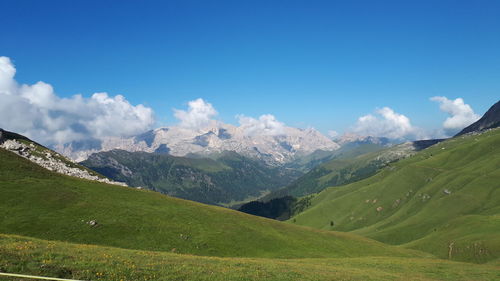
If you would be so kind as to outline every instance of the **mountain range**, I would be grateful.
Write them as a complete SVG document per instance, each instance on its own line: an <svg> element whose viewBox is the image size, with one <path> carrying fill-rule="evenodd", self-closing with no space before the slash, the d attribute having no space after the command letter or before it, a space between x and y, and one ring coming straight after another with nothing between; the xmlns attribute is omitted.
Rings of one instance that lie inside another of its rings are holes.
<svg viewBox="0 0 500 281"><path fill-rule="evenodd" d="M195 129L176 126L155 129L136 136L125 138L118 137L69 143L58 147L58 151L72 159L79 160L81 164L116 181L124 182L132 186L145 188L181 198L217 205L229 205L249 201L286 186L316 165L328 160L340 147L337 143L314 129L301 129L284 126L271 132L258 134L245 128L212 121L209 126L199 129Z"/></svg>
<svg viewBox="0 0 500 281"><path fill-rule="evenodd" d="M338 144L314 129L301 129L289 127L283 127L277 132L258 134L243 128L216 121L211 121L210 125L200 129L194 129L175 126L155 129L136 136L128 137L112 137L75 142L57 146L55 150L77 161L82 161L86 159L93 153L118 149L133 152L139 151L160 154L168 154L174 156L205 156L226 151L233 151L250 158L259 159L271 165L280 165L318 150L333 151L339 148Z"/></svg>
<svg viewBox="0 0 500 281"><path fill-rule="evenodd" d="M342 148L313 129L305 130L287 128L288 135L234 138L224 130L225 137L220 137L222 130L211 128L208 133L193 138L197 141L194 145L192 139L185 139L172 147L183 148L206 145L206 150L201 153L184 151L185 156L173 156L168 148L159 152L159 147L167 148L166 142L173 142L172 137L180 130L186 134L186 129L174 127L154 130L134 138L137 144L142 145L146 151L126 151L135 150L134 146L123 146L127 148L96 152L80 163L116 181L125 182L131 186L147 188L173 196L205 203L237 207L237 205L268 194L265 198L278 197L278 195L288 195L301 196L296 192L286 193L284 189L305 173L324 162L334 159L350 158L356 155L385 148L392 144L388 139L350 135L342 141ZM248 141L255 145L260 144L261 149L239 150L221 150L223 149L248 148ZM402 153L388 153L381 163L388 162L387 158L394 160ZM287 156L283 159L285 143L288 145ZM264 150L270 152L265 154L256 153ZM349 177L352 182L360 177ZM310 192L320 190L309 187ZM200 143L203 138L211 141ZM343 178L338 184L347 183ZM374 173L377 169L370 169L369 172ZM277 146L278 150L270 149ZM314 137L320 140L313 141ZM228 147L228 143L234 146ZM280 157L278 162L276 155Z"/></svg>

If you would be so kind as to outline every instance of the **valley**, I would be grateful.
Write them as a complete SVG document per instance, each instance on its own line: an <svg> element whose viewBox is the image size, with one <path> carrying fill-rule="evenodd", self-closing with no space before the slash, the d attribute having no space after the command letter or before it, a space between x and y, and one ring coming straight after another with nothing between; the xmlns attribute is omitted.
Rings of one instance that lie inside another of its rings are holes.
<svg viewBox="0 0 500 281"><path fill-rule="evenodd" d="M23 136L2 130L0 154L0 213L0 271L85 280L327 280L404 280L410 274L413 280L494 280L500 277L500 219L500 128L493 126L444 140L419 141L387 146L371 142L351 142L335 151L315 153L284 166L273 165L232 152L213 153L208 157L181 157L155 153L113 150L94 153L80 165ZM213 205L260 195L264 190L272 191L257 201L245 204L239 209L257 216ZM213 204L207 205L190 200Z"/></svg>
<svg viewBox="0 0 500 281"><path fill-rule="evenodd" d="M121 150L106 151L93 154L81 164L117 181L125 182L131 186L142 187L176 197L192 200L199 202L217 205L228 204L235 201L243 201L250 197L258 197L263 193L278 189L287 185L302 174L301 171L268 165L261 161L245 157L235 152L225 152L214 155L210 158L191 158L141 152L129 152Z"/></svg>

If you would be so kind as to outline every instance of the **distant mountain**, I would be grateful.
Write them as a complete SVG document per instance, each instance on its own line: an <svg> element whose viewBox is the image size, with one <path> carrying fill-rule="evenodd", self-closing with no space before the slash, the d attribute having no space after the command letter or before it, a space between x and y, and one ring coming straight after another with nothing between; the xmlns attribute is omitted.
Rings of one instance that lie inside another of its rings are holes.
<svg viewBox="0 0 500 281"><path fill-rule="evenodd" d="M457 136L473 132L477 132L488 129L500 127L500 101L498 101L484 114L482 118L465 128L456 135Z"/></svg>
<svg viewBox="0 0 500 281"><path fill-rule="evenodd" d="M337 152L338 152L342 149L331 151L317 150L312 153L303 156L299 156L292 160L284 164L283 167L296 170L301 171L305 173L309 171L315 167L334 158Z"/></svg>
<svg viewBox="0 0 500 281"><path fill-rule="evenodd" d="M383 146L390 146L392 145L401 143L401 140L395 140L383 137L363 136L351 133L347 133L333 140L341 146L349 145L370 144L375 144Z"/></svg>
<svg viewBox="0 0 500 281"><path fill-rule="evenodd" d="M125 182L131 186L138 186L161 192L176 197L212 204L226 204L260 196L264 193L283 187L303 174L296 170L270 166L263 162L245 157L235 152L226 152L209 155L213 158L196 158L176 157L171 155L142 152L130 152L122 150L113 150L93 154L81 164L112 179Z"/></svg>
<svg viewBox="0 0 500 281"><path fill-rule="evenodd" d="M199 155L207 155L229 151L233 151L250 158L262 160L269 164L278 165L291 161L299 157L310 154L318 150L333 151L339 148L338 144L314 129L299 129L285 126L280 134L249 134L244 128L213 121L210 126L199 130L193 130L175 126L156 129L137 136L126 138L106 138L102 140L95 140L75 142L57 147L57 151L79 161L85 160L93 153L118 149L134 152L139 151L160 154L169 154L174 156Z"/></svg>

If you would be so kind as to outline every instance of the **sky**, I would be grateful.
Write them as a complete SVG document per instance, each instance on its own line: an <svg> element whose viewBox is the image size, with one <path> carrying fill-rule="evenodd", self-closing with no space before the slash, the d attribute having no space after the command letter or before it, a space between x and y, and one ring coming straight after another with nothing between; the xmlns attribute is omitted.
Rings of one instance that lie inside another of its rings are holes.
<svg viewBox="0 0 500 281"><path fill-rule="evenodd" d="M52 1L0 0L0 57L0 126L55 143L76 140L88 133L96 137L134 134L154 127L174 125L197 127L212 119L237 125L253 123L271 127L277 124L305 128L313 127L326 134L352 133L417 138L446 136L475 121L500 98L500 0L457 1L446 0L392 1L291 1L201 1L181 0L161 1Z"/></svg>

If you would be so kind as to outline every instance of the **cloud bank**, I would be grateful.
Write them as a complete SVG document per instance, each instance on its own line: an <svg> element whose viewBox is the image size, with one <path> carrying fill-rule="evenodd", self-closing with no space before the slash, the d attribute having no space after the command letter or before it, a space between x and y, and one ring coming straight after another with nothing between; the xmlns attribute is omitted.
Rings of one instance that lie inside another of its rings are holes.
<svg viewBox="0 0 500 281"><path fill-rule="evenodd" d="M133 106L122 95L110 96L106 93L95 93L89 99L79 95L75 95L69 98L61 98L56 95L51 85L40 81L32 85L20 85L14 79L16 68L8 57L0 57L0 127L23 134L47 145L56 145L75 141L113 136L127 136L137 134L151 128L155 122L153 110L140 104Z"/></svg>
<svg viewBox="0 0 500 281"><path fill-rule="evenodd" d="M208 126L216 119L213 118L219 114L212 104L200 98L188 102L188 108L185 110L174 109L174 117L180 121L177 126L196 131L205 129ZM261 135L270 136L275 136L284 134L285 130L285 124L277 120L276 117L270 114L264 114L257 118L246 116L241 114L236 116L239 123L239 128L243 130L244 134L248 136L257 136Z"/></svg>
<svg viewBox="0 0 500 281"><path fill-rule="evenodd" d="M462 129L476 121L481 117L473 111L470 105L466 104L462 98L458 98L454 100L449 99L443 96L436 96L429 99L432 101L438 102L441 110L450 116L443 122L442 128L427 132L420 128L412 125L409 118L402 114L397 113L389 107L385 107L376 111L375 115L370 114L358 118L356 124L347 132L365 136L386 137L394 139L406 139L410 140L432 138L444 138L452 136Z"/></svg>
<svg viewBox="0 0 500 281"><path fill-rule="evenodd" d="M210 124L213 119L218 113L215 109L210 103L206 102L201 98L196 99L188 102L188 108L186 111L182 110L174 109L174 116L180 121L179 126L184 128L196 130L201 129L205 127Z"/></svg>
<svg viewBox="0 0 500 281"><path fill-rule="evenodd" d="M285 128L285 124L277 120L274 115L268 114L264 114L266 115L262 115L257 119L241 115L236 116L240 125L246 135L251 136L262 135L273 136L280 135L284 134Z"/></svg>
<svg viewBox="0 0 500 281"><path fill-rule="evenodd" d="M354 126L351 128L350 133L353 133L364 136L385 137L393 139L406 139L423 138L425 137L421 129L413 126L411 123L409 118L402 114L397 113L392 109L388 107L384 107L381 109L376 110L375 114L371 114L365 115L359 118Z"/></svg>
<svg viewBox="0 0 500 281"><path fill-rule="evenodd" d="M478 120L480 116L474 113L473 109L467 104L465 104L463 98L458 98L454 100L451 100L443 96L436 96L429 99L432 101L438 102L441 110L450 116L444 121L443 126L444 130L450 135L455 133Z"/></svg>

